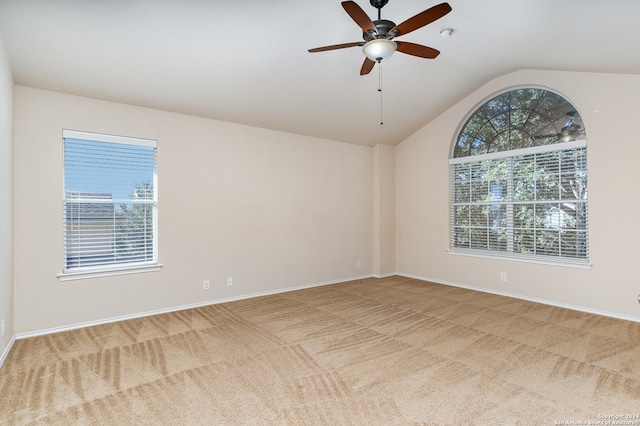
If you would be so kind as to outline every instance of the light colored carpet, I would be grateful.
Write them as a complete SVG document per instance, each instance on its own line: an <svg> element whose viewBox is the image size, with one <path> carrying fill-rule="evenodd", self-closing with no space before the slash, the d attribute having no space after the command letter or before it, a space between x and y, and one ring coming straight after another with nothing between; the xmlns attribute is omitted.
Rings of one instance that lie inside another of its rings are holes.
<svg viewBox="0 0 640 426"><path fill-rule="evenodd" d="M366 279L136 319L16 341L0 373L0 424L103 425L242 425L270 424L313 425L349 425L558 424L569 421L600 421L606 415L640 414L640 324L499 296L400 277Z"/></svg>

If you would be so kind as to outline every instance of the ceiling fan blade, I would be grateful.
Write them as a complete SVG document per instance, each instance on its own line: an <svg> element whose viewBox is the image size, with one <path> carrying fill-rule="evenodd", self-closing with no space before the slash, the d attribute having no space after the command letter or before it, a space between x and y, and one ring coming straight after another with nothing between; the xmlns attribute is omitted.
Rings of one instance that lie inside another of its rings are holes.
<svg viewBox="0 0 640 426"><path fill-rule="evenodd" d="M389 33L395 37L409 33L422 27L448 14L452 9L450 5L445 2L430 8L408 19L390 30Z"/></svg>
<svg viewBox="0 0 640 426"><path fill-rule="evenodd" d="M375 62L370 59L365 57L365 59L363 63L360 71L360 75L365 75L369 73L373 68L375 64Z"/></svg>
<svg viewBox="0 0 640 426"><path fill-rule="evenodd" d="M353 1L343 1L341 4L345 10L354 21L361 27L364 32L372 31L377 34L377 30L374 24L368 16L360 6Z"/></svg>
<svg viewBox="0 0 640 426"><path fill-rule="evenodd" d="M320 52L339 49L359 46L363 46L365 42L353 42L351 43L347 43L327 46L310 49L308 51L311 53Z"/></svg>
<svg viewBox="0 0 640 426"><path fill-rule="evenodd" d="M425 46L413 43L401 41L394 40L397 46L397 51L410 55L419 57L423 58L432 59L437 57L441 53L438 50Z"/></svg>

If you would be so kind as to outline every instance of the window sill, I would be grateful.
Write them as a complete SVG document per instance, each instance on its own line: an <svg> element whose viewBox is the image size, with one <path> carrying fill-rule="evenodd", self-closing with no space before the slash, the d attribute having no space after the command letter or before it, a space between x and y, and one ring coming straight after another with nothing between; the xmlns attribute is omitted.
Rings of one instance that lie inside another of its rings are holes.
<svg viewBox="0 0 640 426"><path fill-rule="evenodd" d="M455 255L484 258L496 260L521 262L554 266L567 267L581 269L591 269L592 264L587 261L574 261L561 259L557 259L552 257L534 257L511 255L493 252L475 251L473 250L447 249L448 254Z"/></svg>
<svg viewBox="0 0 640 426"><path fill-rule="evenodd" d="M65 272L57 275L60 281L66 281L84 279L104 277L128 274L151 272L159 271L162 267L162 264L157 263L149 265L130 266L108 269L86 270L71 272Z"/></svg>

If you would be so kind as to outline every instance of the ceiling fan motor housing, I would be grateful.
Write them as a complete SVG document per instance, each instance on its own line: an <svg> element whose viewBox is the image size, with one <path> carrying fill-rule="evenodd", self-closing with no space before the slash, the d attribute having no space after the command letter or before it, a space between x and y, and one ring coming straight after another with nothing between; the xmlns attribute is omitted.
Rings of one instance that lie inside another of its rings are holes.
<svg viewBox="0 0 640 426"><path fill-rule="evenodd" d="M394 34L390 34L389 31L397 25L393 22L388 20L374 20L373 22L377 30L377 34L370 31L363 32L363 38L366 42L374 39L387 38L392 38L398 35Z"/></svg>

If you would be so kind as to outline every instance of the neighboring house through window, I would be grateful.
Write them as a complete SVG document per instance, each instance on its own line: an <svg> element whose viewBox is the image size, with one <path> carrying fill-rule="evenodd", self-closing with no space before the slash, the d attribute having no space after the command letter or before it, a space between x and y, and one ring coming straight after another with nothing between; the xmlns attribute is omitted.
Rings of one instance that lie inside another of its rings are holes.
<svg viewBox="0 0 640 426"><path fill-rule="evenodd" d="M148 268L153 269L158 267L157 240L157 210L156 141L75 131L63 130L64 156L64 179L63 200L64 224L63 228L64 244L64 263L61 278L78 275L82 276L95 274L119 272Z"/></svg>
<svg viewBox="0 0 640 426"><path fill-rule="evenodd" d="M578 111L567 99L552 91L540 88L520 88L502 93L485 102L472 112L458 133L449 162L451 171L451 234L450 251L456 253L502 257L514 257L518 259L558 263L588 264L587 167L586 133Z"/></svg>

